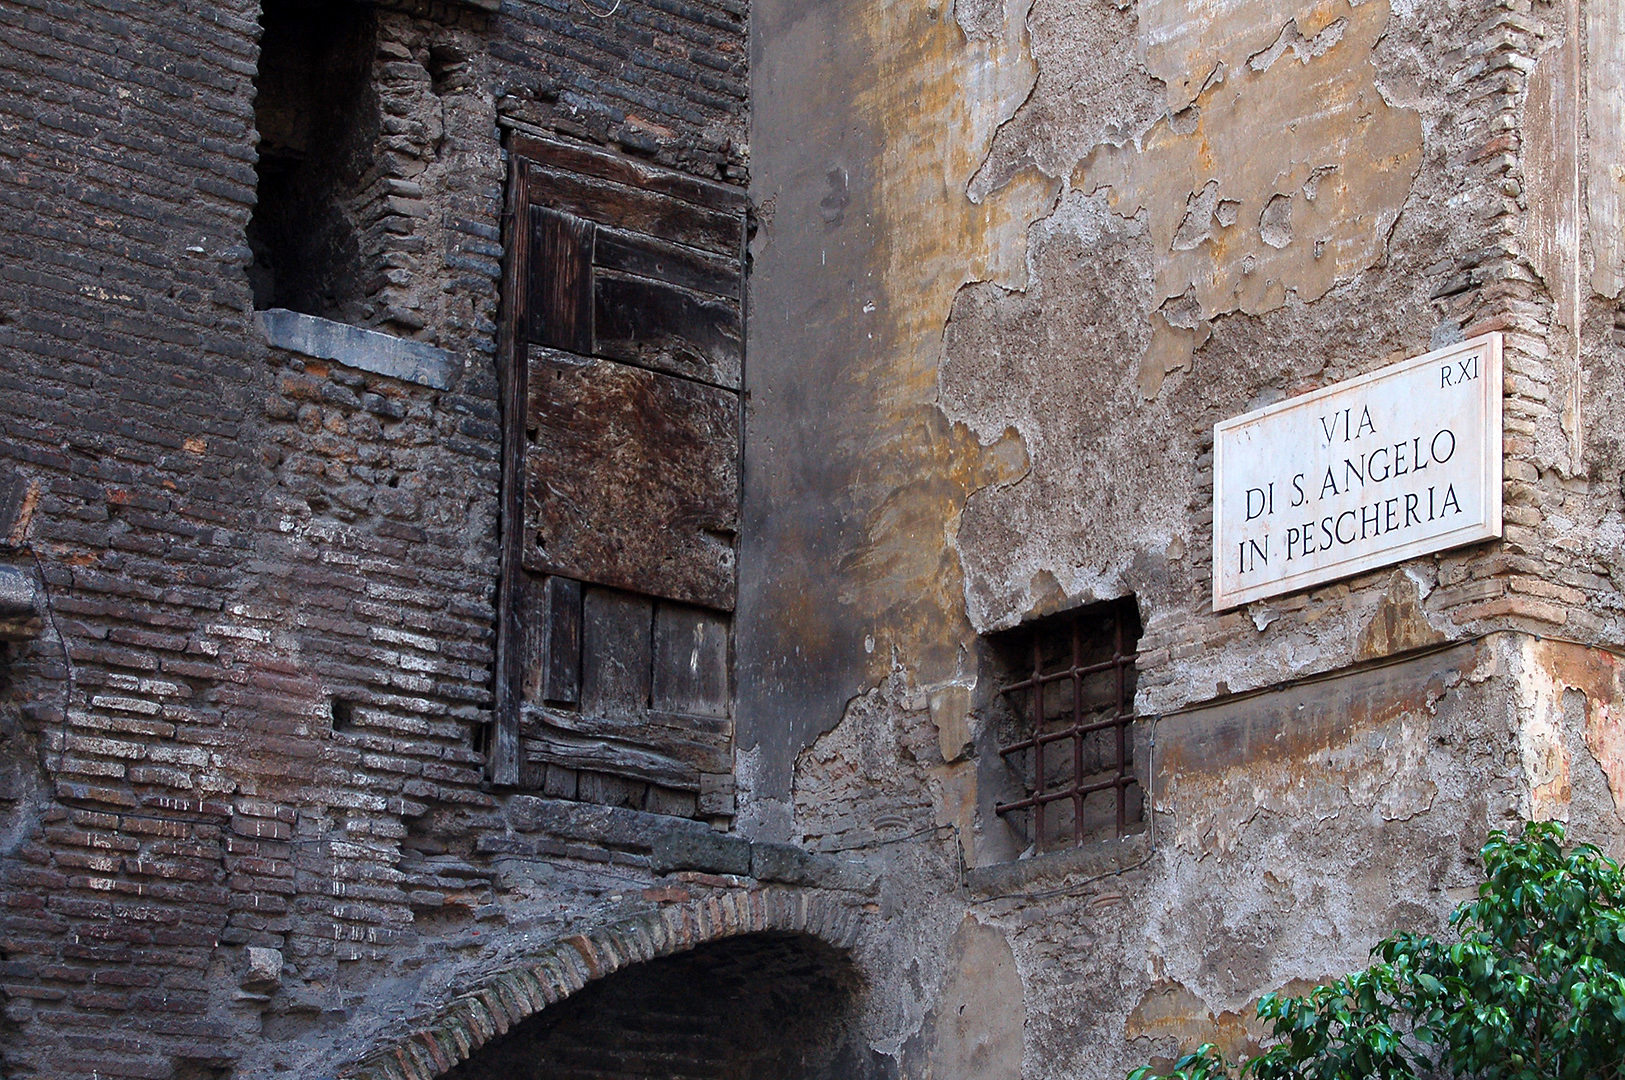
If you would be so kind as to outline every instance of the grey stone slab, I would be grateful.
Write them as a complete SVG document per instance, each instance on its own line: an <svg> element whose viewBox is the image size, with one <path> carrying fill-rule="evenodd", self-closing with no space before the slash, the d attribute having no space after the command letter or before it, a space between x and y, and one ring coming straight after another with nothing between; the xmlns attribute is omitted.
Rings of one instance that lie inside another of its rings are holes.
<svg viewBox="0 0 1625 1080"><path fill-rule="evenodd" d="M453 356L443 349L342 323L281 308L272 308L257 313L269 344L314 358L330 360L350 367L442 390L450 388L455 366Z"/></svg>
<svg viewBox="0 0 1625 1080"><path fill-rule="evenodd" d="M35 614L38 593L38 587L33 576L19 567L9 566L0 566L0 617L15 617Z"/></svg>
<svg viewBox="0 0 1625 1080"><path fill-rule="evenodd" d="M790 844L768 843L754 843L751 849L751 876L758 880L871 893L877 888L878 872L855 861L807 851Z"/></svg>
<svg viewBox="0 0 1625 1080"><path fill-rule="evenodd" d="M647 851L667 837L679 837L668 846L674 852L686 849L681 837L699 837L698 844L715 835L709 826L702 823L619 807L603 806L517 794L507 801L504 814L511 828L517 833L538 833L570 841L634 851ZM748 869L748 844L744 862Z"/></svg>
<svg viewBox="0 0 1625 1080"><path fill-rule="evenodd" d="M651 865L656 873L684 870L741 875L750 874L752 857L751 846L745 839L714 832L682 831L671 830L656 836L651 846Z"/></svg>

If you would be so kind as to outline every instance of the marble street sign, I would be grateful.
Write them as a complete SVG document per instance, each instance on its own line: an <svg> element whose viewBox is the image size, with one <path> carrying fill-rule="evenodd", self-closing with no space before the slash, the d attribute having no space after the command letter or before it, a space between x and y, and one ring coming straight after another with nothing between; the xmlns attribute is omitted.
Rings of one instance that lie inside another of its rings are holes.
<svg viewBox="0 0 1625 1080"><path fill-rule="evenodd" d="M1502 341L1497 332L1440 349L1215 425L1214 485L1213 606L1218 611L1502 534Z"/></svg>

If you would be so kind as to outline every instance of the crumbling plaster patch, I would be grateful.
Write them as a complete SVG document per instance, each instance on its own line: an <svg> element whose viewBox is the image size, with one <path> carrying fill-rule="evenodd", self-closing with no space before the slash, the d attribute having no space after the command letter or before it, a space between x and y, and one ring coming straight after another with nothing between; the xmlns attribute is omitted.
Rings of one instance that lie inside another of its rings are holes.
<svg viewBox="0 0 1625 1080"><path fill-rule="evenodd" d="M967 914L949 942L947 976L940 997L926 1023L928 1045L905 1059L908 1080L1018 1080L1022 1075L1025 992L1015 956L1004 932Z"/></svg>
<svg viewBox="0 0 1625 1080"><path fill-rule="evenodd" d="M939 402L949 417L979 432L1019 431L1034 466L1012 484L988 485L969 495L956 538L969 578L966 600L971 621L981 631L1011 624L1022 615L1062 606L1083 595L1109 596L1134 555L1103 531L1069 536L1065 563L1045 537L1062 522L1150 520L1166 551L1178 550L1182 507L1175 495L1187 483L1186 466L1175 453L1147 456L1131 441L1108 438L1114 419L1134 413L1136 360L1146 348L1152 253L1144 218L1125 219L1110 211L1104 197L1072 193L1028 233L1032 272L1024 292L977 284L960 291L944 336ZM1165 403L1156 403L1147 423L1175 423ZM1171 497L1149 504L1140 494L1158 490Z"/></svg>
<svg viewBox="0 0 1625 1080"><path fill-rule="evenodd" d="M1284 821L1323 822L1350 813L1387 821L1404 821L1430 809L1439 789L1430 777L1429 748L1430 726L1426 715L1401 714L1376 728L1349 732L1346 739L1318 748L1308 769L1303 761L1290 758L1246 765L1189 780L1175 780L1159 797L1159 809L1171 813L1176 803L1184 809L1177 819L1172 841L1179 848L1196 856L1229 854L1237 848L1248 826L1260 813L1274 814Z"/></svg>
<svg viewBox="0 0 1625 1080"><path fill-rule="evenodd" d="M1521 814L1531 819L1570 820L1584 779L1578 759L1588 757L1602 773L1615 812L1625 814L1625 730L1616 703L1625 697L1625 666L1616 654L1559 641L1525 638L1510 668L1516 681L1516 705L1519 712L1518 755L1528 790Z"/></svg>
<svg viewBox="0 0 1625 1080"><path fill-rule="evenodd" d="M781 44L757 67L757 153L765 175L787 178L756 197L777 210L756 241L747 448L743 566L758 558L774 566L741 593L740 744L769 746L759 797L786 799L796 754L836 722L846 702L885 679L896 656L926 685L959 678L964 666L963 576L954 542L966 496L984 485L1014 482L1029 464L1017 431L975 432L946 418L937 403L937 367L950 310L960 286L975 280L1019 288L1026 280L1026 229L1052 207L1060 182L1028 169L999 191L973 200L966 190L995 133L1027 97L1036 74L1026 31L1026 0L969 3L958 9L932 1L906 4L778 5L752 17L760 28L784 23ZM833 83L826 108L808 108Z"/></svg>
<svg viewBox="0 0 1625 1080"><path fill-rule="evenodd" d="M1594 0L1586 5L1587 84L1587 135L1590 142L1587 183L1589 225L1593 256L1590 285L1596 294L1616 299L1625 283L1625 6L1605 0Z"/></svg>
<svg viewBox="0 0 1625 1080"><path fill-rule="evenodd" d="M1422 618L1399 600L1377 610L1387 573L1288 598L1262 611L1205 619L1211 464L1208 434L1214 421L1417 352L1462 326L1440 319L1436 293L1450 264L1444 254L1484 246L1487 204L1472 186L1482 135L1463 125L1460 74L1440 63L1441 50L1472 50L1482 34L1454 8L1340 2L1261 8L1244 44L1230 43L1242 70L1198 95L1281 79L1306 115L1319 116L1320 97L1303 89L1319 79L1352 95L1371 94L1370 129L1402 133L1404 159L1384 186L1365 157L1346 167L1327 154L1372 154L1372 144L1332 146L1296 136L1281 139L1299 171L1323 170L1310 186L1319 201L1333 182L1372 192L1382 206L1370 265L1335 277L1318 300L1285 289L1281 307L1209 321L1193 283L1170 300L1161 284L1168 254L1212 265L1216 235L1252 229L1252 245L1270 259L1304 249L1301 183L1294 198L1267 185L1247 212L1216 173L1176 186L1160 228L1149 205L1127 220L1112 207L1114 189L1072 190L1028 232L1029 276L1020 293L976 284L962 291L946 336L940 381L942 408L986 440L1003 430L1019 430L1033 463L1027 477L970 494L956 537L971 622L983 633L1056 608L1134 591L1146 616L1148 666L1168 666L1141 681L1147 708L1166 709L1212 694L1264 685L1303 673L1456 631L1440 612L1460 590L1434 595L1434 568L1414 565ZM1195 106L1176 122L1163 114L1166 88L1138 61L1093 38L1057 45L1037 28L1122 22L1141 44L1152 5L1070 4L1064 24L1047 0L1034 0L1031 22L1040 72L1032 97L1001 130L977 182L996 189L998 177L1020 162L1087 175L1090 162L1111 152L1150 175L1131 133L1201 131ZM1070 85L1090 85L1092 63L1110 67L1104 100L1074 101ZM1253 12L1223 4L1223 18L1252 23ZM1145 81L1158 86L1151 115L1144 114ZM1277 250L1263 236L1280 241L1287 221L1295 238ZM1373 615L1393 623L1373 631Z"/></svg>
<svg viewBox="0 0 1625 1080"><path fill-rule="evenodd" d="M1422 160L1422 124L1418 113L1388 105L1377 85L1375 65L1357 58L1370 54L1385 31L1389 13L1386 0L1297 2L1229 0L1205 18L1191 18L1186 4L1157 0L1141 5L1148 68L1167 84L1169 112L1131 143L1103 145L1077 166L1071 180L1083 191L1109 187L1112 209L1127 216L1146 208L1157 260L1155 307L1189 295L1197 310L1185 323L1153 311L1153 333L1139 382L1145 397L1156 396L1167 371L1184 367L1207 333L1205 323L1226 312L1258 314L1283 306L1289 292L1305 303L1318 299L1336 283L1379 263Z"/></svg>
<svg viewBox="0 0 1625 1080"><path fill-rule="evenodd" d="M1132 0L1080 3L1069 0L1033 0L1027 19L1038 76L1026 103L999 129L986 158L971 182L970 195L977 199L999 190L1024 169L1035 168L1048 177L1067 176L1080 158L1102 142L1119 141L1149 127L1163 112L1161 85L1143 68L1135 7Z"/></svg>
<svg viewBox="0 0 1625 1080"><path fill-rule="evenodd" d="M893 484L870 521L864 551L841 591L854 607L876 583L905 597L908 608L920 609L919 598L937 598L950 610L959 599L942 587L959 579L959 568L941 558L954 549L961 507L969 494L989 485L1013 483L1028 471L1028 450L1015 426L979 438L961 424L944 425L935 401L943 331L959 288L974 282L1011 290L1025 288L1028 270L1026 234L1032 222L1053 206L1057 183L1033 170L1023 171L996 193L977 192L970 185L999 129L1029 97L1037 76L1027 26L1029 0L962 0L946 12L930 0L923 25L912 5L870 5L865 21L874 51L876 78L857 93L857 112L891 135L881 145L875 205L883 218L885 296L874 304L884 320L888 370L868 376L884 416L879 433L890 462L860 469L860 483L875 490ZM927 681L956 677L960 656L928 657L941 643L940 620L919 621L923 611L879 621L901 639L878 642L870 674L878 678L891 645L898 645ZM900 484L881 473L898 468L914 478ZM891 431L912 433L905 439L891 438Z"/></svg>

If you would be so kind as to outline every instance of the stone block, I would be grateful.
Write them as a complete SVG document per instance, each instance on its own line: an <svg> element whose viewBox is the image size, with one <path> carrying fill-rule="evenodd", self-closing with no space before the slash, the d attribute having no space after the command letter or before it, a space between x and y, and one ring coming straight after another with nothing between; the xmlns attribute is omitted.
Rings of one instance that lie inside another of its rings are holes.
<svg viewBox="0 0 1625 1080"><path fill-rule="evenodd" d="M245 950L246 958L246 966L242 976L242 985L246 988L267 988L280 985L283 962L283 955L279 950L250 946Z"/></svg>
<svg viewBox="0 0 1625 1080"><path fill-rule="evenodd" d="M651 868L658 873L687 870L726 874L746 875L750 873L752 861L751 845L743 839L710 831L688 830L671 830L656 837L652 845Z"/></svg>
<svg viewBox="0 0 1625 1080"><path fill-rule="evenodd" d="M38 587L33 576L17 566L0 566L0 640L27 640L38 636L43 630L43 623L37 612Z"/></svg>
<svg viewBox="0 0 1625 1080"><path fill-rule="evenodd" d="M790 844L770 843L751 844L751 876L759 880L824 888L873 892L878 882L878 873L858 862L809 852Z"/></svg>
<svg viewBox="0 0 1625 1080"><path fill-rule="evenodd" d="M307 356L330 360L358 369L442 390L449 389L456 366L450 353L437 347L281 308L274 308L257 313L268 344Z"/></svg>

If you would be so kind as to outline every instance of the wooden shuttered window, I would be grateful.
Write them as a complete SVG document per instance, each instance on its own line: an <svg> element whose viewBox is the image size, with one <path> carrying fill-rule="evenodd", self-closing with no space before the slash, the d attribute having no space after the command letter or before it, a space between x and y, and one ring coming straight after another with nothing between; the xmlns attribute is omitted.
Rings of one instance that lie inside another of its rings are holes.
<svg viewBox="0 0 1625 1080"><path fill-rule="evenodd" d="M511 147L507 276L501 362L504 413L503 544L496 709L489 754L492 780L567 797L704 817L723 812L731 765L731 617L736 591L745 198L735 190L595 150L516 136Z"/></svg>

